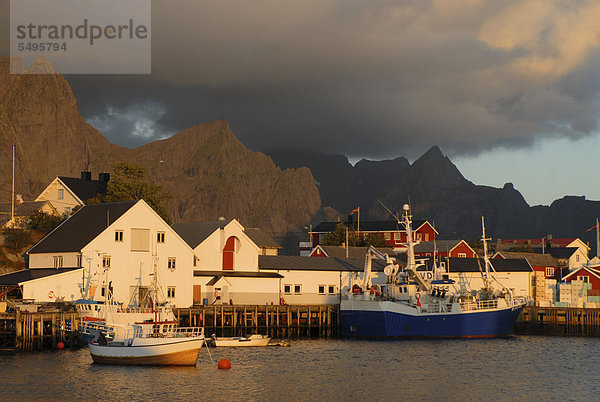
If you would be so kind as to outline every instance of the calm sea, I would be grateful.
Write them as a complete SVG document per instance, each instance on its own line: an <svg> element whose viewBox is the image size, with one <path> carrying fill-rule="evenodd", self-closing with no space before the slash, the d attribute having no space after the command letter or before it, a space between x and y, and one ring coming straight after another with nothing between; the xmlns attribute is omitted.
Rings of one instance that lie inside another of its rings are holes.
<svg viewBox="0 0 600 402"><path fill-rule="evenodd" d="M291 347L273 347L253 349L211 349L214 365L203 347L196 368L102 366L93 364L88 350L48 352L8 355L0 355L0 400L124 399L135 400L425 400L586 400L600 400L600 338L536 337L517 336L509 339L406 341L301 340L293 342ZM216 369L216 361L223 358L231 360L232 368L226 371Z"/></svg>

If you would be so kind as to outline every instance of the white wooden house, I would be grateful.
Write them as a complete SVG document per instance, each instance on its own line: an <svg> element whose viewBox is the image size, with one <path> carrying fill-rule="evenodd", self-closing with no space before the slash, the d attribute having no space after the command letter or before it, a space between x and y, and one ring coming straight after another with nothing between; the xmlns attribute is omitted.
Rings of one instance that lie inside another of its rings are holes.
<svg viewBox="0 0 600 402"><path fill-rule="evenodd" d="M91 179L91 172L83 171L80 178L76 178L63 176L57 176L40 194L34 201L49 201L60 215L64 215L69 216L75 207L85 205L85 201L95 197L99 194L106 194L107 184L110 178L109 173L99 173L98 180Z"/></svg>
<svg viewBox="0 0 600 402"><path fill-rule="evenodd" d="M193 299L195 304L252 304L279 303L279 283L282 275L271 272L260 272L258 264L259 255L273 253L273 249L277 250L277 245L272 239L261 246L251 239L265 238L266 234L257 235L254 229L247 231L236 219L228 220L222 219L217 221L205 222L177 223L171 227L194 249L195 254L199 257L194 268L193 289Z"/></svg>
<svg viewBox="0 0 600 402"><path fill-rule="evenodd" d="M177 307L187 307L192 305L192 295L193 265L197 259L193 251L165 221L144 201L140 200L101 204L95 204L84 206L27 251L29 269L0 277L0 285L17 285L21 287L23 298L39 301L76 300L82 297L84 289L88 288L96 300L103 300L107 288L112 289L114 300L126 304L136 304L145 299L146 293L152 283L155 264L163 297Z"/></svg>

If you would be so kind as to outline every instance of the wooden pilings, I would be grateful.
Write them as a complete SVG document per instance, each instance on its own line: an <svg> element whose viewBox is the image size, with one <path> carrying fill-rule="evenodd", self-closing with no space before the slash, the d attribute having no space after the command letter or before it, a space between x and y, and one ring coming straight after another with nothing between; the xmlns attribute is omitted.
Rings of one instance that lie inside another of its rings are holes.
<svg viewBox="0 0 600 402"><path fill-rule="evenodd" d="M277 338L305 338L336 337L340 336L339 313L339 305L214 305L212 306L195 306L191 308L177 309L175 314L183 325L204 326L207 336L214 334L218 336L244 336L250 334L262 334Z"/></svg>
<svg viewBox="0 0 600 402"><path fill-rule="evenodd" d="M593 336L600 336L600 309L580 308L546 307L526 307L519 317L515 325L515 334L564 335Z"/></svg>
<svg viewBox="0 0 600 402"><path fill-rule="evenodd" d="M0 317L1 339L1 346L7 348L15 348L22 351L31 351L52 348L56 348L60 341L67 347L74 348L81 346L82 340L80 329L80 322L78 313L74 312L41 312L37 313L18 310L12 314L4 314Z"/></svg>

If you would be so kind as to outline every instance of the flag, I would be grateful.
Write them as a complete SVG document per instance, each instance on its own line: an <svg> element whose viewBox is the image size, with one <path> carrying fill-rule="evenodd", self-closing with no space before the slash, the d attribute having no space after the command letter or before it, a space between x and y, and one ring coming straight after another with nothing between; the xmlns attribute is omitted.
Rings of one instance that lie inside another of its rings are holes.
<svg viewBox="0 0 600 402"><path fill-rule="evenodd" d="M588 232L597 228L597 224L595 225L590 228L585 231Z"/></svg>
<svg viewBox="0 0 600 402"><path fill-rule="evenodd" d="M359 212L359 207L356 208L349 213L352 214L356 212Z"/></svg>

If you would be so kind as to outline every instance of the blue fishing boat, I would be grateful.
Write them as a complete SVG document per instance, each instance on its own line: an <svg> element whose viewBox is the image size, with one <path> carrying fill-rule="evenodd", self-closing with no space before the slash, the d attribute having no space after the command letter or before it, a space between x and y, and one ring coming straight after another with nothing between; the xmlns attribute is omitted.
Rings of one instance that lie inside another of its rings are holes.
<svg viewBox="0 0 600 402"><path fill-rule="evenodd" d="M350 290L341 300L341 325L342 335L346 337L389 338L441 338L452 337L465 338L488 337L501 337L509 335L517 318L527 303L527 299L523 297L515 297L510 290L501 286L496 289L492 288L492 282L499 283L490 270L490 264L488 256L484 222L482 218L485 269L481 267L484 287L478 291L468 291L454 282L442 268L438 268L433 264L431 279L427 279L418 273L418 268L424 265L416 262L414 252L415 241L412 233L410 207L405 205L402 220L398 219L398 223L404 226L407 234L407 267L401 268L394 257L382 254L374 248L370 248L367 255L362 281L353 283ZM387 278L385 285L371 285L371 262L372 258L386 259L387 265L384 271Z"/></svg>

